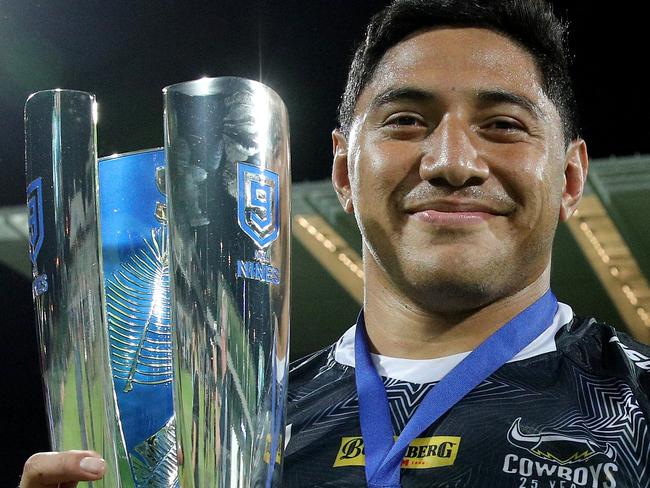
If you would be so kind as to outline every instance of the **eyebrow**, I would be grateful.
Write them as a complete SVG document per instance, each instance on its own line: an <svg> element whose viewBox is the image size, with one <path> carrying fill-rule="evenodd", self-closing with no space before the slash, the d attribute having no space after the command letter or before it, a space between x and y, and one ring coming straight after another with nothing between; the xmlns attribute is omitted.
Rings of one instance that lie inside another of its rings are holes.
<svg viewBox="0 0 650 488"><path fill-rule="evenodd" d="M540 107L528 97L508 91L499 89L492 89L490 90L480 90L474 93L476 99L480 105L509 104L520 107L529 113L538 120L544 119L544 115ZM371 101L369 109L374 110L384 105L396 102L404 101L431 102L439 98L435 93L415 87L405 87L389 88L378 95Z"/></svg>
<svg viewBox="0 0 650 488"><path fill-rule="evenodd" d="M371 111L387 104L400 101L409 101L430 102L435 100L438 98L434 93L418 88L405 86L407 87L390 88L377 95L371 102L369 108Z"/></svg>

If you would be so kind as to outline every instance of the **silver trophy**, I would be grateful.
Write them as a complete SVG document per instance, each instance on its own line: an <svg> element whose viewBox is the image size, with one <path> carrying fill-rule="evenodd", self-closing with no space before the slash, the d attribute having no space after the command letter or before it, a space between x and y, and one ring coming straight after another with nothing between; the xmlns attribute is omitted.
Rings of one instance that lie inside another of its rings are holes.
<svg viewBox="0 0 650 488"><path fill-rule="evenodd" d="M92 486L174 487L179 486L280 486L282 460L288 335L289 219L289 159L286 109L277 95L259 83L235 78L220 78L179 84L165 89L166 151L152 150L99 160L99 174L95 145L96 104L91 94L60 89L32 95L26 106L26 150L31 254L34 273L34 293L52 445L54 449L88 448L97 450L107 459L108 469L104 480ZM172 388L178 427L177 446L172 405Z"/></svg>
<svg viewBox="0 0 650 488"><path fill-rule="evenodd" d="M172 319L176 327L174 385L181 485L185 488L280 486L284 431L289 312L289 239L290 187L287 109L278 95L262 84L238 78L216 78L173 85L165 89L165 136L171 253Z"/></svg>

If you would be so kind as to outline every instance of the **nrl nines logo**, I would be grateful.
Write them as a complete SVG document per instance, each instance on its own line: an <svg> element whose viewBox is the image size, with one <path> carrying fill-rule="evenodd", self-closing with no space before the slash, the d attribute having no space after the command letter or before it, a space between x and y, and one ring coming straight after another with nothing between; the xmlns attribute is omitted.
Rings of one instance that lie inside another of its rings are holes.
<svg viewBox="0 0 650 488"><path fill-rule="evenodd" d="M276 285L280 283L280 270L271 264L268 248L279 236L280 226L280 190L279 175L272 171L247 163L237 162L238 194L237 198L238 208L238 223L243 232L252 239L258 249L255 252L255 259L251 261L237 260L236 277L256 280L262 282Z"/></svg>
<svg viewBox="0 0 650 488"><path fill-rule="evenodd" d="M34 278L32 286L32 291L34 298L47 292L49 288L46 273L39 274L37 262L38 256L44 242L44 238L43 191L42 177L38 177L28 184L26 191L27 195L28 218L30 253Z"/></svg>

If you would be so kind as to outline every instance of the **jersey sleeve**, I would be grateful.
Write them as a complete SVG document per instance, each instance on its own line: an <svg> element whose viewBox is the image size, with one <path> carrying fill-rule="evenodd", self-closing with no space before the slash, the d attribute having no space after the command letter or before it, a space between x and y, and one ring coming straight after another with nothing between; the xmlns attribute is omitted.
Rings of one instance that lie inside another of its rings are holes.
<svg viewBox="0 0 650 488"><path fill-rule="evenodd" d="M627 376L628 383L632 386L635 391L639 403L646 413L646 417L650 418L650 346L636 341L624 333L616 331L612 329L612 333L607 337L603 338L608 342L603 344L603 348L608 351L608 356L614 359L617 364L617 369Z"/></svg>

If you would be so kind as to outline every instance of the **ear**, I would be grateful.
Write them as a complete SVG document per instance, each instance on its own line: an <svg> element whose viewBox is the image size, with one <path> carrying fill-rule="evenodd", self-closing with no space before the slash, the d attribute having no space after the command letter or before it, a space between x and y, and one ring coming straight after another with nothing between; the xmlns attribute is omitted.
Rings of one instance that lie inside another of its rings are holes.
<svg viewBox="0 0 650 488"><path fill-rule="evenodd" d="M335 129L332 133L333 153L332 183L342 207L348 213L353 213L353 207L348 164L348 145L346 136L339 129Z"/></svg>
<svg viewBox="0 0 650 488"><path fill-rule="evenodd" d="M565 161L564 184L562 199L559 216L561 221L567 221L577 208L582 196L587 177L589 163L586 142L579 138L572 141L566 151Z"/></svg>

